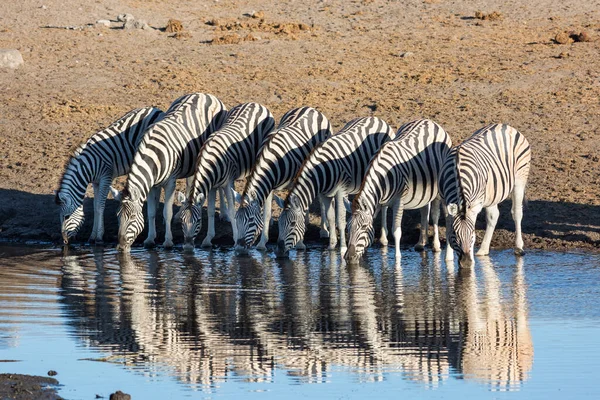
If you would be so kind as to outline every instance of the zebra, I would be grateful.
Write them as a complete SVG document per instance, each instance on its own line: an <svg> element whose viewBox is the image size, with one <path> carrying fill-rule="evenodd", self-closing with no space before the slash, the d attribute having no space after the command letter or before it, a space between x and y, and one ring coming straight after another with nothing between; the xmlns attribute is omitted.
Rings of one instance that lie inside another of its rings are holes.
<svg viewBox="0 0 600 400"><path fill-rule="evenodd" d="M487 255L492 237L499 215L498 205L512 194L512 214L515 224L515 255L524 255L521 228L523 200L530 167L531 153L530 146L526 138L514 128L505 124L491 124L477 131L469 138L459 145L451 149L443 164L439 183L441 195L445 202L449 221L448 243L452 248L447 250L446 259L453 260L453 248L459 256L459 265L467 267L473 265L473 256L475 240L475 224L477 216L482 209L486 208L486 230L477 255Z"/></svg>
<svg viewBox="0 0 600 400"><path fill-rule="evenodd" d="M169 248L173 246L171 227L172 209L176 180L180 178L187 178L188 188L190 183L190 177L194 173L198 154L202 145L211 134L220 128L226 114L226 109L222 102L213 95L200 93L195 93L182 96L173 103L167 111L162 120L150 127L136 152L131 169L127 176L125 188L120 193L112 187L113 196L121 203L118 211L119 223L119 251L129 251L131 245L144 227L142 207L144 201L148 199L148 219L149 229L148 236L143 245L148 247L153 246L156 235L155 220L161 186L165 191L164 204L165 236L164 247Z"/></svg>
<svg viewBox="0 0 600 400"><path fill-rule="evenodd" d="M394 138L394 132L386 122L376 117L365 117L352 120L345 125L342 130L314 148L310 155L305 161L297 176L285 202L283 210L279 218L279 232L277 254L284 255L303 238L306 227L304 216L315 197L320 194L326 210L329 228L329 249L333 250L337 243L335 228L335 211L331 205L334 196L337 212L337 217L340 234L341 247L345 249L345 216L344 195L357 193L369 163L382 144Z"/></svg>
<svg viewBox="0 0 600 400"><path fill-rule="evenodd" d="M438 180L442 165L452 146L451 138L440 125L430 120L420 119L401 126L394 140L383 145L370 164L360 189L353 202L348 247L345 258L348 262L356 262L362 255L365 248L373 241L373 218L380 206L394 205L393 230L396 258L400 259L401 222L404 209L421 209L421 222L420 237L415 249L422 251L427 242L427 232L430 206L434 231L433 248L435 252L440 251L440 243L438 231L438 223L440 211Z"/></svg>
<svg viewBox="0 0 600 400"><path fill-rule="evenodd" d="M61 231L64 244L68 244L70 239L75 237L82 226L84 221L83 203L88 185L92 183L94 194L94 219L92 231L88 241L91 243L102 244L104 232L104 210L109 189L113 179L129 172L134 154L148 127L162 118L163 112L157 108L151 107L133 109L104 129L94 134L84 143L77 148L69 160L59 183L59 188L55 193L55 203L60 206Z"/></svg>
<svg viewBox="0 0 600 400"><path fill-rule="evenodd" d="M324 141L331 136L331 126L328 120L322 113L311 107L301 107L289 111L282 118L276 131L270 135L268 140L261 149L254 168L245 187L235 219L238 231L236 247L238 251L246 251L263 231L257 249L265 250L268 239L269 225L271 217L271 207L274 190L281 190L291 185L293 179L312 149L318 144ZM325 217L322 212L322 235L328 234L324 225ZM300 241L297 247L303 247ZM261 212L264 206L264 214Z"/></svg>
<svg viewBox="0 0 600 400"><path fill-rule="evenodd" d="M235 180L247 177L254 165L261 146L273 129L275 122L271 112L265 107L257 103L245 103L232 108L227 114L226 119L221 129L213 134L200 151L192 186L177 215L181 221L184 238L184 250L190 250L194 248L194 241L201 227L202 219L202 204L208 195L208 228L207 235L202 243L202 247L210 247L215 234L214 222L216 189L226 188L227 204L227 214L232 226L234 241L236 241L236 222L234 216L235 210L233 184Z"/></svg>

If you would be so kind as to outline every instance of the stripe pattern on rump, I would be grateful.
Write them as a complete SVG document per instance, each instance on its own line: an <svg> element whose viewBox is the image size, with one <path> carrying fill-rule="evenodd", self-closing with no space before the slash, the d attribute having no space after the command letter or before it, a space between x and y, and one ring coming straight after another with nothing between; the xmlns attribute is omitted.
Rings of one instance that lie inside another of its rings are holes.
<svg viewBox="0 0 600 400"><path fill-rule="evenodd" d="M396 241L396 254L399 256L400 226L403 209L416 209L427 207L424 214L426 219L422 223L422 233L419 244L426 242L429 210L429 204L438 197L438 180L442 165L452 146L451 138L441 126L431 120L419 119L400 126L396 137L393 141L385 143L373 159L353 203L353 215L350 223L349 248L346 259L358 259L373 240L373 219L380 206L394 205L394 237ZM434 216L434 249L439 249L439 241L435 241L437 234L437 222ZM439 205L437 210L431 211L436 217L439 213Z"/></svg>
<svg viewBox="0 0 600 400"><path fill-rule="evenodd" d="M104 129L91 136L84 144L80 145L69 160L61 179L55 200L56 204L60 205L60 214L61 228L65 242L76 235L84 222L83 203L88 185L92 183L94 187L94 224L90 238L91 241L101 241L104 232L103 223L103 215L106 198L110 184L115 177L123 175L129 172L134 155L148 127L162 118L163 114L161 110L151 107L146 107L132 110Z"/></svg>
<svg viewBox="0 0 600 400"><path fill-rule="evenodd" d="M323 114L311 107L301 107L289 111L283 116L277 129L269 137L261 149L254 168L245 187L240 206L236 214L236 222L238 230L238 238L244 238L241 245L247 247L251 246L262 231L263 235L259 248L263 248L268 239L268 224L271 207L270 200L273 191L288 187L313 148L331 136L331 127L329 122ZM264 207L264 216L261 214Z"/></svg>
<svg viewBox="0 0 600 400"><path fill-rule="evenodd" d="M336 197L337 218L340 225L341 246L345 246L345 212L343 201L344 195L357 193L359 189L371 159L385 142L393 139L395 135L391 127L381 119L374 117L366 117L352 120L339 132L315 148L300 170L286 201L284 209L279 219L279 234L278 247L280 252L287 251L303 238L306 227L304 216L310 205L316 196L320 196L322 201L326 201L330 231L330 248L334 248L337 242L337 238L335 234L335 222L331 205L331 197Z"/></svg>

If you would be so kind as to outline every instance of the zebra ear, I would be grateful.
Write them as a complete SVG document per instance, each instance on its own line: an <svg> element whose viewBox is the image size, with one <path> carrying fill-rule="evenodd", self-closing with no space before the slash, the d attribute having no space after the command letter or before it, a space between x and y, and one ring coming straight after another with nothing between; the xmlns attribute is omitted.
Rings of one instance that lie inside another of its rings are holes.
<svg viewBox="0 0 600 400"><path fill-rule="evenodd" d="M346 196L344 196L343 199L344 205L348 213L352 213L352 204Z"/></svg>
<svg viewBox="0 0 600 400"><path fill-rule="evenodd" d="M187 200L185 194L180 191L176 191L176 200L182 204L186 202Z"/></svg>
<svg viewBox="0 0 600 400"><path fill-rule="evenodd" d="M202 192L201 194L199 194L196 202L195 205L199 207L203 207L202 206L205 200L205 196Z"/></svg>
<svg viewBox="0 0 600 400"><path fill-rule="evenodd" d="M289 204L296 208L300 208L301 206L301 202L299 198L295 195L292 195L288 197Z"/></svg>
<svg viewBox="0 0 600 400"><path fill-rule="evenodd" d="M118 190L111 186L110 187L110 191L114 199L120 202L121 200L121 194Z"/></svg>
<svg viewBox="0 0 600 400"><path fill-rule="evenodd" d="M451 203L447 205L447 211L449 215L454 217L455 216L458 214L458 205L455 203Z"/></svg>
<svg viewBox="0 0 600 400"><path fill-rule="evenodd" d="M276 203L279 207L283 209L285 201L280 197L276 195L273 196L273 197Z"/></svg>

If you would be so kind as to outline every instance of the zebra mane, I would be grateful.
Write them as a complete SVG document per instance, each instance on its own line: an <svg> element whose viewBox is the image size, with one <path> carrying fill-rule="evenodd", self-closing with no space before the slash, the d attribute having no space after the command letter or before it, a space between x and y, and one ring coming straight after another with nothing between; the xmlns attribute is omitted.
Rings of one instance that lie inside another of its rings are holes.
<svg viewBox="0 0 600 400"><path fill-rule="evenodd" d="M302 164L294 176L293 180L292 181L294 186L304 169L307 164L312 157L314 153L324 145L327 141L324 141L313 147L308 156L303 160ZM292 188L288 194L285 201L284 206L286 206L287 207L289 203L289 199L290 195L294 188Z"/></svg>
<svg viewBox="0 0 600 400"><path fill-rule="evenodd" d="M56 197L55 201L58 205L58 194L63 186L64 180L68 171L70 166L76 162L79 162L80 157L82 156L87 149L87 146L90 139L77 145L64 165L62 174L58 183L58 188Z"/></svg>
<svg viewBox="0 0 600 400"><path fill-rule="evenodd" d="M455 173L456 171L456 190L457 200L461 203L463 208L466 204L464 195L464 191L461 183L460 174L459 162L460 162L459 158L461 147L462 146L458 146L456 150ZM461 204L456 205L461 206Z"/></svg>

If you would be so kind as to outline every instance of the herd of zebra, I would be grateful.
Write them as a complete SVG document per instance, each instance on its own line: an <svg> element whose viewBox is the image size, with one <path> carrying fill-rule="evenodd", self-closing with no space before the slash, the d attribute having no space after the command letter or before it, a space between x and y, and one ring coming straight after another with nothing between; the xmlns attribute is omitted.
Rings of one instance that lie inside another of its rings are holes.
<svg viewBox="0 0 600 400"><path fill-rule="evenodd" d="M471 265L474 259L475 221L480 211L485 207L487 227L477 255L486 255L499 214L498 204L512 195L512 213L515 224L515 254L523 254L523 242L521 232L522 206L531 157L528 141L519 131L505 124L491 124L477 131L460 145L455 146L443 128L432 120L422 119L403 124L396 133L386 122L376 117L357 118L349 122L337 133L333 133L328 118L312 107L300 107L287 112L276 128L274 117L266 107L256 103L243 103L228 110L214 95L195 93L180 97L165 112L149 107L131 111L79 147L68 162L55 198L60 208L61 231L65 245L76 235L84 222L83 203L88 185L92 183L94 192L94 222L89 242L101 243L104 232L103 214L109 190L119 203L118 249L127 252L144 227L143 204L147 200L148 237L143 244L152 246L156 238L155 219L162 187L164 194L165 249L173 246L171 220L180 221L184 237L184 250L192 249L201 227L203 204L207 200L208 230L202 246L210 246L215 233L215 200L219 191L221 214L231 222L236 251L245 252L260 238L257 249L266 249L273 198L282 209L276 253L283 256L292 248L302 248L309 206L318 197L321 214L321 237L329 238L329 249L334 249L338 242L348 262L357 261L374 239L374 217L382 211L381 244L387 245L386 209L392 206L396 257L400 257L401 222L404 209L421 209L421 234L416 249L426 246L430 213L433 226L433 251L441 251L438 229L440 205L446 217L447 247L445 260L453 260L455 250L461 265ZM120 192L110 186L114 177L127 175L124 189ZM233 182L247 177L245 189L241 195L234 191ZM186 178L186 193L175 192L176 179ZM274 190L289 189L286 201L274 196ZM173 217L173 204L176 196L183 206ZM346 210L353 215L346 227ZM355 195L352 204L347 199L347 195Z"/></svg>

